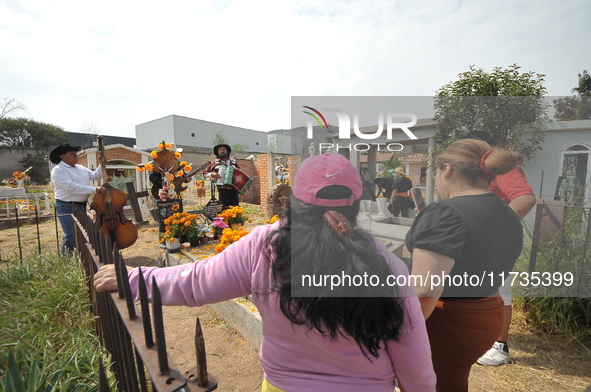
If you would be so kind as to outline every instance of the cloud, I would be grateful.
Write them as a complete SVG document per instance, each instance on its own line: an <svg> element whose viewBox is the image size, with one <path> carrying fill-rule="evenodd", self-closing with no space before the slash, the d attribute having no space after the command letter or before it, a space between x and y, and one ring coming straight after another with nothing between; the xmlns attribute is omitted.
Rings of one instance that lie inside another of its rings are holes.
<svg viewBox="0 0 591 392"><path fill-rule="evenodd" d="M581 30L591 22L591 10L579 1L567 0L557 3L545 0L533 3L524 1L322 1L178 1L166 3L149 1L99 2L25 0L0 2L0 96L16 98L29 108L28 116L78 132L90 122L106 134L135 137L135 125L172 114L265 131L290 127L290 98L294 95L430 95L473 65L489 71L496 66L505 67L516 62L525 70L546 74L546 86L550 95L568 94L577 81L576 74L590 67L591 54L581 46Z"/></svg>

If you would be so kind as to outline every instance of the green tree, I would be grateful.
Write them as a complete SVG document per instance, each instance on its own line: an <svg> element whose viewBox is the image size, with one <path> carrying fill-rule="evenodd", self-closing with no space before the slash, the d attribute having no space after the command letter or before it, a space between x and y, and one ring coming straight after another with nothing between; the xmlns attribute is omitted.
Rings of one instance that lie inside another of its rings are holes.
<svg viewBox="0 0 591 392"><path fill-rule="evenodd" d="M554 119L561 121L566 121L591 118L591 75L588 74L587 70L583 70L582 74L578 74L579 81L578 86L573 88L571 91L579 95L566 96L553 100L555 110Z"/></svg>
<svg viewBox="0 0 591 392"><path fill-rule="evenodd" d="M573 91L571 92L575 92L583 96L591 96L591 75L588 74L587 70L583 70L582 74L578 74L579 81L579 85L571 90Z"/></svg>
<svg viewBox="0 0 591 392"><path fill-rule="evenodd" d="M225 144L229 145L229 141L226 139L221 131L216 131L214 138L212 147L214 147L221 144Z"/></svg>
<svg viewBox="0 0 591 392"><path fill-rule="evenodd" d="M240 151L244 152L249 151L249 147L247 143L238 143L231 146L233 152L234 151Z"/></svg>
<svg viewBox="0 0 591 392"><path fill-rule="evenodd" d="M45 154L35 154L37 155L26 154L28 155L21 160L19 160L19 163L22 163L24 168L26 169L30 167L31 168L27 173L31 180L40 184L44 183L43 173L48 173L48 166L47 159Z"/></svg>
<svg viewBox="0 0 591 392"><path fill-rule="evenodd" d="M435 138L441 149L473 130L488 131L496 135L500 147L512 148L520 152L528 159L532 158L544 140L540 124L547 119L546 113L548 105L543 99L546 89L542 84L544 75L533 72L520 72L520 67L516 63L505 69L496 66L489 74L481 68L470 67L469 71L460 74L457 81L446 84L437 91L434 107L436 111L435 117L438 127ZM526 141L521 140L522 131L525 126L533 127L534 131Z"/></svg>
<svg viewBox="0 0 591 392"><path fill-rule="evenodd" d="M394 169L402 166L402 162L398 156L398 152L394 152L391 158L383 162L382 163L384 167L384 176L388 176L394 178L395 178Z"/></svg>
<svg viewBox="0 0 591 392"><path fill-rule="evenodd" d="M67 133L61 127L24 118L4 118L0 120L0 144L11 146L34 147L50 147L66 141L67 137Z"/></svg>

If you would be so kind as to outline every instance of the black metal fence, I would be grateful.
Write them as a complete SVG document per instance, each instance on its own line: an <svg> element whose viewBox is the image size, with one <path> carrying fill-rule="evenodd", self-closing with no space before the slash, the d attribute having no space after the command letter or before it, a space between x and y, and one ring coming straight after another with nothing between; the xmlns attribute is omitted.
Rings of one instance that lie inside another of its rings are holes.
<svg viewBox="0 0 591 392"><path fill-rule="evenodd" d="M217 383L207 372L204 340L199 320L196 318L195 343L197 358L196 366L184 372L179 371L167 354L160 293L156 282L152 281L152 305L150 310L145 282L141 272L139 281L140 311L132 298L125 262L116 246L106 239L85 212L75 212L77 248L87 276L87 284L96 320L96 331L112 358L112 368L117 381L117 388L121 391L148 391L148 381L150 381L152 389L159 392L170 391L211 391L217 388ZM94 290L93 279L95 273L103 264L114 264L117 270L118 292L99 293ZM101 374L99 382L99 391L110 391L101 365Z"/></svg>

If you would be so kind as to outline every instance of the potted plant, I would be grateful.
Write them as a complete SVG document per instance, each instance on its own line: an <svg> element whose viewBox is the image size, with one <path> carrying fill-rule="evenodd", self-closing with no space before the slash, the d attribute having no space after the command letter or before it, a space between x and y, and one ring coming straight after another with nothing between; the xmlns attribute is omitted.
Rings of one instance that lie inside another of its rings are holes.
<svg viewBox="0 0 591 392"><path fill-rule="evenodd" d="M197 241L195 241L199 244L203 244L207 243L208 238L207 234L209 233L210 229L208 225L206 224L196 224L195 228L197 235ZM191 240L191 246L196 246L194 241L195 240Z"/></svg>
<svg viewBox="0 0 591 392"><path fill-rule="evenodd" d="M219 217L214 218L212 223L213 229L212 231L214 235L214 240L220 239L218 238L221 237L223 230L229 227L227 223L225 221L223 217Z"/></svg>
<svg viewBox="0 0 591 392"><path fill-rule="evenodd" d="M193 238L198 239L198 232L197 228L198 224L196 221L197 215L184 212L180 213L175 213L164 220L165 229L164 233L160 233L160 243L165 243L168 251L171 253L179 252L181 247L180 241L182 236L186 237L189 241Z"/></svg>
<svg viewBox="0 0 591 392"><path fill-rule="evenodd" d="M229 226L235 230L242 226L245 222L249 221L249 217L245 213L243 207L239 206L235 206L221 212L217 217L222 217Z"/></svg>

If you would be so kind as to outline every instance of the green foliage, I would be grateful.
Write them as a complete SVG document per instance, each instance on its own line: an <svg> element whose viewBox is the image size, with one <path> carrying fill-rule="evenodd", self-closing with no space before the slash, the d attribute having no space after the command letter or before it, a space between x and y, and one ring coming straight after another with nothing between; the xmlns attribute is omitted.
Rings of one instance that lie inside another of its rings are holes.
<svg viewBox="0 0 591 392"><path fill-rule="evenodd" d="M240 151L245 152L249 151L249 147L247 143L238 143L231 146L233 152L234 151Z"/></svg>
<svg viewBox="0 0 591 392"><path fill-rule="evenodd" d="M585 69L583 73L578 75L579 79L579 85L571 90L579 94L577 95L562 97L553 101L555 110L554 119L561 121L566 121L591 118L591 77Z"/></svg>
<svg viewBox="0 0 591 392"><path fill-rule="evenodd" d="M67 135L63 128L61 127L24 118L2 118L0 121L0 144L11 146L36 147L51 147L66 141Z"/></svg>
<svg viewBox="0 0 591 392"><path fill-rule="evenodd" d="M98 359L101 354L99 338L94 334L94 324L83 271L77 259L60 258L55 254L46 254L40 257L26 260L22 263L8 263L0 271L0 383L6 391L50 391L52 385L59 391L96 391L98 375ZM11 382L14 387L7 387Z"/></svg>
<svg viewBox="0 0 591 392"><path fill-rule="evenodd" d="M428 145L426 144L419 144L415 145L411 145L411 153L414 154L419 153L428 154Z"/></svg>
<svg viewBox="0 0 591 392"><path fill-rule="evenodd" d="M396 178L395 174L394 173L394 169L402 166L402 162L399 158L398 156L398 152L395 152L390 159L387 160L383 162L382 163L384 167L384 171L383 176L385 177L390 176L388 177Z"/></svg>
<svg viewBox="0 0 591 392"><path fill-rule="evenodd" d="M212 147L214 147L221 144L225 144L229 145L229 142L225 137L221 131L216 131L214 138Z"/></svg>
<svg viewBox="0 0 591 392"><path fill-rule="evenodd" d="M591 75L588 74L587 70L583 70L582 74L578 74L579 83L578 86L572 89L572 92L575 92L582 96L591 96Z"/></svg>
<svg viewBox="0 0 591 392"><path fill-rule="evenodd" d="M48 164L44 154L34 154L36 155L26 154L28 155L21 160L19 160L19 163L22 163L24 168L32 168L26 173L34 182L41 183L43 182L43 173L46 173L47 171Z"/></svg>
<svg viewBox="0 0 591 392"><path fill-rule="evenodd" d="M522 297L513 299L516 306L521 306L528 317L533 326L548 334L559 334L569 338L573 338L585 343L591 343L591 298L541 297Z"/></svg>
<svg viewBox="0 0 591 392"><path fill-rule="evenodd" d="M578 207L567 207L563 228L544 248L552 251L538 250L535 271L553 273L558 272L563 278L567 272L573 275L573 284L569 286L553 284L526 289L519 295L519 285L514 286L515 305L522 307L532 325L547 333L556 334L586 342L591 344L591 266L588 260L591 253L591 243L587 243L585 248L585 241L587 230L587 223L585 217L585 209ZM515 271L527 271L533 234L531 229L526 225L526 245Z"/></svg>
<svg viewBox="0 0 591 392"><path fill-rule="evenodd" d="M60 380L63 370L52 371L46 368L40 370L38 360L34 359L30 364L23 364L19 365L13 353L9 351L8 358L8 367L7 372L3 380L0 380L0 386L4 391L25 392L53 392L57 383Z"/></svg>
<svg viewBox="0 0 591 392"><path fill-rule="evenodd" d="M443 148L473 130L489 131L497 136L499 147L512 148L522 153L527 159L531 159L543 141L543 134L537 130L546 118L547 103L542 99L547 90L542 85L544 75L531 72L520 72L520 67L514 64L505 69L496 66L490 74L471 65L469 71L459 74L459 79L440 88L437 92L434 106L436 113L434 118L439 125L435 137L439 147ZM522 142L521 137L524 127L533 127L534 131L528 140Z"/></svg>

